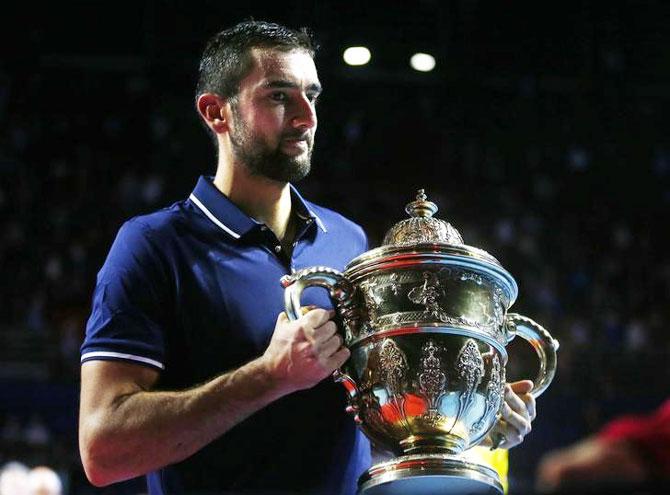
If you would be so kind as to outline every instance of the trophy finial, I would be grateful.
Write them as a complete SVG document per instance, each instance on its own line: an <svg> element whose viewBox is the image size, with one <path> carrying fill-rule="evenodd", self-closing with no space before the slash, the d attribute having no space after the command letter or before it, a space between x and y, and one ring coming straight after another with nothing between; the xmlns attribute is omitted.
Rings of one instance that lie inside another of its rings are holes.
<svg viewBox="0 0 670 495"><path fill-rule="evenodd" d="M417 190L416 200L406 205L405 211L412 217L430 218L439 210L436 204L427 200L424 188Z"/></svg>

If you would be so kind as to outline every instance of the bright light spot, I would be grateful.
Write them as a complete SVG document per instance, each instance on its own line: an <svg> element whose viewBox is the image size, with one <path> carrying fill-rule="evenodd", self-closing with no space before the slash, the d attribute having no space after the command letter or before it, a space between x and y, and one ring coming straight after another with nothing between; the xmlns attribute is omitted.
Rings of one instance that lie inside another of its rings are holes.
<svg viewBox="0 0 670 495"><path fill-rule="evenodd" d="M368 63L371 58L371 54L370 50L366 47L362 46L356 46L354 47L350 47L345 50L343 54L343 58L345 62L349 65L356 66L364 65Z"/></svg>
<svg viewBox="0 0 670 495"><path fill-rule="evenodd" d="M436 64L435 58L432 55L424 53L416 53L411 57L410 62L411 67L417 71L426 72L432 71Z"/></svg>

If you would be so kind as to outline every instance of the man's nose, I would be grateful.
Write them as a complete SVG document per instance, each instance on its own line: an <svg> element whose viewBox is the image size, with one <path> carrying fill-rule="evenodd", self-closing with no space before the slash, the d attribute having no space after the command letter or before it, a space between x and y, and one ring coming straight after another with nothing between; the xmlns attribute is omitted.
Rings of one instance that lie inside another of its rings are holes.
<svg viewBox="0 0 670 495"><path fill-rule="evenodd" d="M294 115L291 121L292 125L297 128L301 128L306 130L315 127L317 123L316 109L312 101L309 100L304 94L296 101L296 106Z"/></svg>

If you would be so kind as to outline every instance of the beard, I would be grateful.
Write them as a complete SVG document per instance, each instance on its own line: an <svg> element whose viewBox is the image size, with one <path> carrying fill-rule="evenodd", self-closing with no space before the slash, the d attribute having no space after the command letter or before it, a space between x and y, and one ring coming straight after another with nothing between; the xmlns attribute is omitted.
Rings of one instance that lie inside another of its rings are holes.
<svg viewBox="0 0 670 495"><path fill-rule="evenodd" d="M311 159L313 148L313 135L308 132L306 137L307 151L295 156L288 155L281 150L281 143L274 147L267 144L263 138L252 132L247 123L239 114L234 105L233 110L236 125L230 128L230 138L235 159L244 165L252 175L261 176L279 182L298 182L309 174L311 167ZM293 131L281 135L281 140L290 139L299 139L305 137L305 132Z"/></svg>

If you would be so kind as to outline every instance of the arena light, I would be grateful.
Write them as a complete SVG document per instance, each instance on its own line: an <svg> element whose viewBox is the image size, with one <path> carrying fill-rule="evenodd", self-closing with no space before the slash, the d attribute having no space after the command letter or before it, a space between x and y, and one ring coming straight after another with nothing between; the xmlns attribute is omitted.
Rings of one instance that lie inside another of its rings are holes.
<svg viewBox="0 0 670 495"><path fill-rule="evenodd" d="M410 64L412 68L418 71L423 72L428 72L434 69L436 63L435 59L432 55L424 53L415 53L410 60Z"/></svg>
<svg viewBox="0 0 670 495"><path fill-rule="evenodd" d="M366 47L362 46L355 46L349 47L343 52L343 58L345 62L349 65L354 66L359 66L367 64L371 58L371 54L370 50Z"/></svg>

